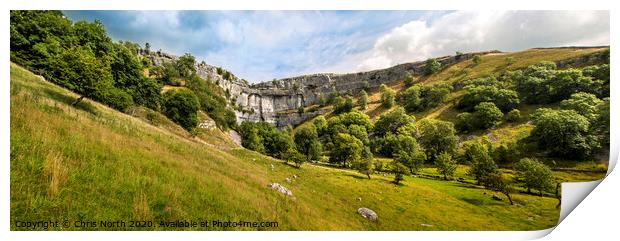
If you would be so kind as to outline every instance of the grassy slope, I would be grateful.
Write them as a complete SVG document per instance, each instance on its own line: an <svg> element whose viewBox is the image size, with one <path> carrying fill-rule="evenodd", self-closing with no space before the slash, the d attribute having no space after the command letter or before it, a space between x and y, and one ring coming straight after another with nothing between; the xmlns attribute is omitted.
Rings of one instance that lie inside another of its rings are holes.
<svg viewBox="0 0 620 241"><path fill-rule="evenodd" d="M555 207L556 199L516 194L514 198L519 205L511 206L504 202L492 200L488 191L456 183L408 177L401 186L390 184L391 176L374 175L370 181L355 172L308 165L298 169L257 153L233 147L223 148L177 133L173 128L160 128L138 118L123 114L89 100L85 100L75 108L68 105L77 95L40 79L18 66L11 64L11 229L15 231L15 220L81 220L213 220L278 221L281 230L527 230L548 228L556 224L559 211ZM375 223L365 220L355 212L358 207L369 207L379 214L379 221ZM290 199L266 187L271 182L279 182L291 189L295 197ZM300 176L289 184L284 179L294 175Z"/></svg>

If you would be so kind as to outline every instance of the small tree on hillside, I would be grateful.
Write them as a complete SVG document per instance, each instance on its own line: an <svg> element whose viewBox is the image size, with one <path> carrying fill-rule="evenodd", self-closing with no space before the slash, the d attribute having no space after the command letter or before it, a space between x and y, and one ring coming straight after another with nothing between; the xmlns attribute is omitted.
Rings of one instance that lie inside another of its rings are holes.
<svg viewBox="0 0 620 241"><path fill-rule="evenodd" d="M425 75L429 75L433 74L437 72L441 69L441 63L440 63L435 59L429 59L425 61L427 62L426 63L424 67L424 71Z"/></svg>
<svg viewBox="0 0 620 241"><path fill-rule="evenodd" d="M388 87L384 84L383 83L380 87L382 93L381 98L381 102L383 106L387 108L391 108L394 104L395 100L395 95L396 95L394 90Z"/></svg>
<svg viewBox="0 0 620 241"><path fill-rule="evenodd" d="M411 174L409 173L409 169L401 163L397 161L392 161L391 164L392 167L391 168L392 174L393 172L395 176L394 178L394 182L395 184L399 184L404 178L404 174L405 175Z"/></svg>
<svg viewBox="0 0 620 241"><path fill-rule="evenodd" d="M465 146L465 156L467 160L472 164L469 171L469 174L474 177L477 181L479 185L484 183L485 179L489 174L494 172L498 170L497 166L491 157L487 148L483 145L479 143L473 143Z"/></svg>
<svg viewBox="0 0 620 241"><path fill-rule="evenodd" d="M457 164L456 160L452 158L450 154L446 152L442 152L442 153L438 155L435 161L435 164L437 168L438 173L442 174L444 178L444 180L446 180L453 175L456 170L457 166Z"/></svg>
<svg viewBox="0 0 620 241"><path fill-rule="evenodd" d="M170 90L164 94L164 112L166 116L186 129L189 130L194 129L198 122L197 113L198 109L199 111L200 103L198 98L192 91L183 89L177 90Z"/></svg>
<svg viewBox="0 0 620 241"><path fill-rule="evenodd" d="M480 55L475 55L472 60L475 65L477 65L481 63L482 61L482 59Z"/></svg>
<svg viewBox="0 0 620 241"><path fill-rule="evenodd" d="M482 102L475 107L474 117L480 128L485 129L496 126L500 123L504 116L500 109L495 106L492 102Z"/></svg>
<svg viewBox="0 0 620 241"><path fill-rule="evenodd" d="M309 123L300 127L294 134L294 140L298 151L306 157L306 160L310 160L317 157L321 153L316 153L321 151L321 149L316 128L313 123Z"/></svg>
<svg viewBox="0 0 620 241"><path fill-rule="evenodd" d="M510 203L510 205L514 205L513 201L511 197L510 193L513 192L513 188L508 184L508 182L502 175L499 171L495 171L493 172L488 174L485 178L486 187L492 190L500 192L505 195L508 199Z"/></svg>
<svg viewBox="0 0 620 241"><path fill-rule="evenodd" d="M358 101L359 107L360 105L360 109L365 110L367 107L368 100L368 96L365 90L361 90L359 94Z"/></svg>
<svg viewBox="0 0 620 241"><path fill-rule="evenodd" d="M543 191L552 189L554 186L554 178L552 173L548 166L539 161L534 159L524 158L515 164L516 175L515 179L520 183L521 183L523 187L527 188L527 192L531 194L531 189L538 189L541 196Z"/></svg>
<svg viewBox="0 0 620 241"><path fill-rule="evenodd" d="M406 87L408 87L412 86L414 82L414 78L413 75L409 74L407 74L404 80L404 83Z"/></svg>

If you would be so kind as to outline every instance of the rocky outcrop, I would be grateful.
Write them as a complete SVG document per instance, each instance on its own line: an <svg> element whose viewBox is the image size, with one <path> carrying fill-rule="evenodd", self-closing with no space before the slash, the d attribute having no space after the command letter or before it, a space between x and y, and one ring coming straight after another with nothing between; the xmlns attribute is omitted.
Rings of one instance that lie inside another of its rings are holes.
<svg viewBox="0 0 620 241"><path fill-rule="evenodd" d="M344 74L336 74L330 73L305 75L266 82L250 85L231 74L228 80L221 75L217 73L217 68L203 63L197 65L197 71L200 76L215 82L230 94L229 99L234 103L238 122L249 121L264 121L282 127L289 125L296 125L323 112L319 111L299 114L293 113L297 108L309 106L318 103L321 97L328 98L333 92L340 95L347 94L354 94L366 87L376 87L380 85L403 79L407 74L422 74L425 65L424 61L402 64L389 68L364 72ZM447 56L436 59L444 66L449 65L472 58L476 54L485 54L498 51L464 54L457 56Z"/></svg>
<svg viewBox="0 0 620 241"><path fill-rule="evenodd" d="M339 95L354 94L366 87L371 88L403 79L407 74L419 75L423 73L425 65L425 61L406 63L383 69L363 72L343 74L325 73L305 75L264 82L251 85L244 80L238 78L228 71L206 64L204 61L196 64L197 74L203 78L213 82L220 86L227 94L231 106L235 111L238 123L245 121L250 121L254 122L263 121L282 127L298 124L317 115L323 113L318 111L299 114L295 111L300 107L305 107L318 103L321 97L327 98L334 93ZM492 53L499 53L499 51L488 51L486 52L468 53L455 56L445 56L436 59L445 67L471 58L475 55L482 55ZM604 57L605 52L598 52L591 55L582 56L578 58L561 61L557 63L559 67L576 65ZM176 58L175 56L158 51L147 56L157 65Z"/></svg>

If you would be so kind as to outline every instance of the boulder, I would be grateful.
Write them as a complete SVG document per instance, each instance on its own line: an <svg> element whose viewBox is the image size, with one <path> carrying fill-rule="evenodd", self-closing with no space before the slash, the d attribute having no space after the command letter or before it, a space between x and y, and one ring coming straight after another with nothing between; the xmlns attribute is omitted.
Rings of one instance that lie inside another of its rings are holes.
<svg viewBox="0 0 620 241"><path fill-rule="evenodd" d="M363 207L357 210L358 213L365 218L370 220L372 221L376 221L378 218L378 216L373 210Z"/></svg>
<svg viewBox="0 0 620 241"><path fill-rule="evenodd" d="M278 183L273 183L269 184L269 186L271 189L275 190L284 194L287 196L293 196L293 193L291 191L280 184Z"/></svg>
<svg viewBox="0 0 620 241"><path fill-rule="evenodd" d="M498 196L495 194L493 194L492 197L492 199L500 201L502 201L502 198Z"/></svg>

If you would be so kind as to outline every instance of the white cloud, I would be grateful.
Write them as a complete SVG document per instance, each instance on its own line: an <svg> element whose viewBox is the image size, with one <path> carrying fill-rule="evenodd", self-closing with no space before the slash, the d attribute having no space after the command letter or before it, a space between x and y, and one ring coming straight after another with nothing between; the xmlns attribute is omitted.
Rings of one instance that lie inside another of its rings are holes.
<svg viewBox="0 0 620 241"><path fill-rule="evenodd" d="M496 49L506 51L520 50L525 48L579 45L609 45L609 11L502 11L498 12L456 11L442 16L431 21L425 20L417 20L409 22L393 29L388 33L378 38L373 47L367 54L359 56L364 58L359 60L356 70L367 70L387 67L401 63L422 60L426 58L452 54L456 51L466 52ZM351 64L356 61L348 60Z"/></svg>

